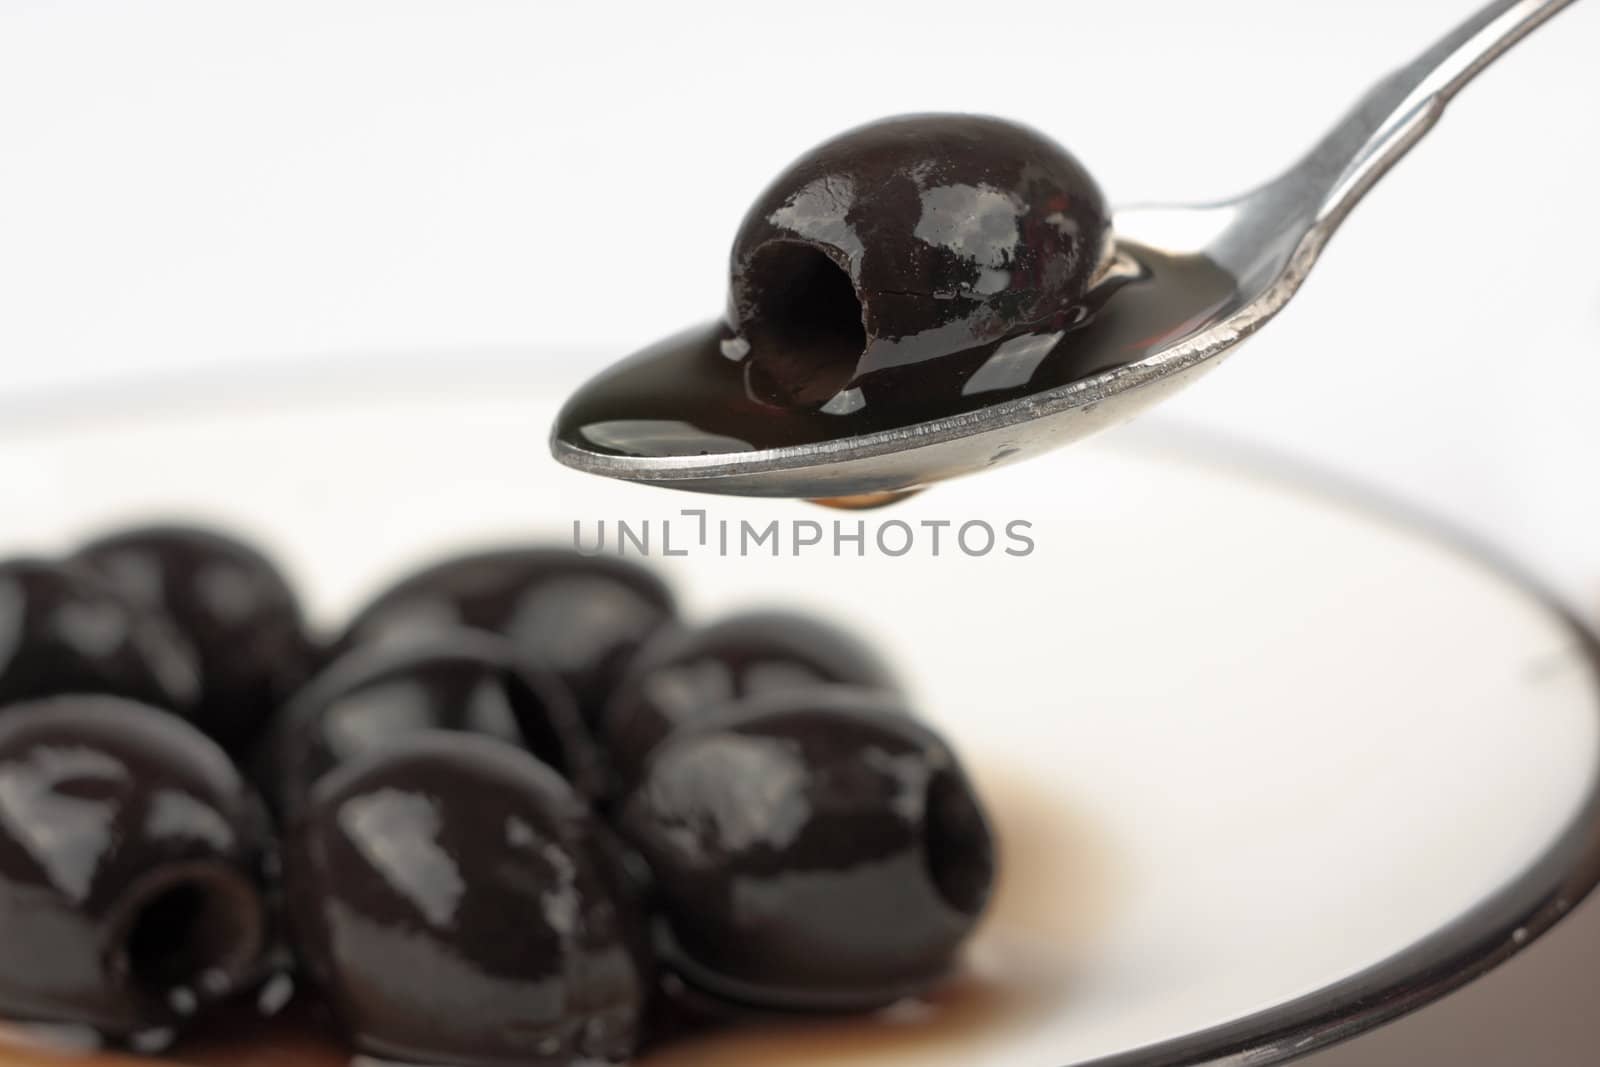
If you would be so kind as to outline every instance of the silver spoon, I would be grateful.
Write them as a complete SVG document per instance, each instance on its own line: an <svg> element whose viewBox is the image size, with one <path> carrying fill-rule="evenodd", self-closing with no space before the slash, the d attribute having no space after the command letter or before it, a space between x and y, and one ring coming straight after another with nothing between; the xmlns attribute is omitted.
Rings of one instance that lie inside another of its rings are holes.
<svg viewBox="0 0 1600 1067"><path fill-rule="evenodd" d="M1275 180L1233 199L1214 204L1149 206L1119 210L1114 217L1116 237L1177 256L1204 256L1233 277L1235 296L1173 344L1127 364L1045 391L914 425L818 443L769 449L680 456L635 457L592 451L562 437L551 440L555 458L572 468L608 477L699 491L758 496L873 499L993 466L998 456L1011 461L1039 454L1129 419L1192 381L1276 315L1297 291L1325 244L1363 195L1434 125L1453 96L1506 50L1573 0L1494 0L1409 64L1381 80L1309 153ZM1151 323L1152 334L1169 324Z"/></svg>

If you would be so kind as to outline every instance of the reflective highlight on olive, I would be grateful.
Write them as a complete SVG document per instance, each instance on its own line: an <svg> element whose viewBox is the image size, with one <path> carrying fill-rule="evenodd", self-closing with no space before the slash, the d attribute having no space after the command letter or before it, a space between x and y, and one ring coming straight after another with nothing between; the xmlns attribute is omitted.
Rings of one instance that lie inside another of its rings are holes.
<svg viewBox="0 0 1600 1067"><path fill-rule="evenodd" d="M657 945L664 965L694 989L746 1007L783 1010L846 1010L874 1008L925 990L944 975L987 904L995 869L994 845L985 815L959 763L945 743L885 694L836 687L793 690L750 698L737 713L671 736L656 750L620 814L619 829L647 860L655 877Z"/></svg>
<svg viewBox="0 0 1600 1067"><path fill-rule="evenodd" d="M732 701L752 695L828 683L887 689L898 685L886 665L858 637L829 622L794 612L754 611L729 616L703 628L667 633L646 648L613 698L605 717L603 737L609 758L623 782L635 781L649 753L668 735L686 725L711 717Z"/></svg>
<svg viewBox="0 0 1600 1067"><path fill-rule="evenodd" d="M653 572L627 561L552 548L512 548L457 557L432 565L394 584L357 615L339 644L344 648L434 631L443 626L467 626L502 634L533 661L555 672L568 686L586 723L596 722L615 684L640 646L676 615L673 593Z"/></svg>
<svg viewBox="0 0 1600 1067"><path fill-rule="evenodd" d="M527 664L503 638L479 630L441 629L419 640L356 647L319 674L277 717L263 751L258 775L285 819L293 818L318 780L339 765L424 730L449 730L481 734L529 750L587 793L599 792L601 782L592 744L579 721L572 698L558 679Z"/></svg>
<svg viewBox="0 0 1600 1067"><path fill-rule="evenodd" d="M26 558L0 562L0 706L66 692L94 692L117 695L188 714L198 696L198 677L194 651L166 620L129 602L105 579L83 564Z"/></svg>
<svg viewBox="0 0 1600 1067"><path fill-rule="evenodd" d="M303 683L314 667L315 654L296 595L276 565L259 550L235 538L208 529L174 525L131 528L96 540L80 550L75 557L105 577L125 598L148 612L168 617L197 654L201 693L191 719L232 753L245 750L273 712Z"/></svg>
<svg viewBox="0 0 1600 1067"><path fill-rule="evenodd" d="M751 391L777 405L816 408L850 403L845 390L875 372L916 364L1027 332L1049 335L1076 323L1083 310L1074 308L1111 255L1109 209L1091 176L1065 149L1037 132L1009 121L979 115L925 114L884 119L846 132L810 150L779 175L752 205L733 244L729 320L735 335L728 345L748 362Z"/></svg>
<svg viewBox="0 0 1600 1067"><path fill-rule="evenodd" d="M321 781L288 844L287 890L297 945L336 1022L358 1050L374 1056L423 1063L469 1064L478 1067L567 1067L575 1063L622 1063L635 1047L645 987L626 934L629 919L622 914L588 809L559 776L527 754L487 737L437 732L415 737L341 768Z"/></svg>
<svg viewBox="0 0 1600 1067"><path fill-rule="evenodd" d="M112 696L68 696L9 707L0 716L0 932L0 1017L87 1025L113 1041L157 1046L206 1008L261 978L271 931L262 889L270 863L265 811L219 747L186 723L162 711Z"/></svg>

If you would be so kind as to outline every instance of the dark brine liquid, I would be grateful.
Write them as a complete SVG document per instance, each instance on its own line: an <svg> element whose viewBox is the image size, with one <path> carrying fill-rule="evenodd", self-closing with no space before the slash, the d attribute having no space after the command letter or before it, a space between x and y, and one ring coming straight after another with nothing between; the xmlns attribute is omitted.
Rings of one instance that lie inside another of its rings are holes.
<svg viewBox="0 0 1600 1067"><path fill-rule="evenodd" d="M1236 301L1233 276L1202 255L1174 256L1124 241L1114 269L1082 302L1079 320L1064 329L1024 334L871 373L819 408L785 407L760 398L769 392L752 386L756 355L720 321L692 327L622 361L586 384L571 398L557 419L556 437L584 451L635 457L714 455L829 442L924 423L1051 390L1142 359L1187 337Z"/></svg>

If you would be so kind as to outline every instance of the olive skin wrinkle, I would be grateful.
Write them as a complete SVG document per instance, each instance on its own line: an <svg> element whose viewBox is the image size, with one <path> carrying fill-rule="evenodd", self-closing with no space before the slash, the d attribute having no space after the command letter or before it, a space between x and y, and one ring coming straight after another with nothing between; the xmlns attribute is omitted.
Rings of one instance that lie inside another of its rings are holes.
<svg viewBox="0 0 1600 1067"><path fill-rule="evenodd" d="M735 706L726 716L671 736L653 753L642 780L622 806L618 829L646 860L654 876L656 945L663 967L700 992L757 1011L870 1010L925 991L945 976L987 904L995 872L994 842L983 810L950 748L889 696L857 690L820 687L767 694Z"/></svg>
<svg viewBox="0 0 1600 1067"><path fill-rule="evenodd" d="M200 699L190 718L233 754L245 751L274 711L300 686L314 669L316 654L297 596L278 567L261 551L234 537L199 527L169 525L129 528L98 539L81 548L74 557L101 574L129 600L147 611L166 615L196 652L200 676Z"/></svg>
<svg viewBox="0 0 1600 1067"><path fill-rule="evenodd" d="M675 598L666 584L650 570L621 559L584 556L573 550L543 547L490 550L451 558L432 564L394 583L357 614L337 646L342 650L364 643L391 640L445 626L467 626L502 634L533 661L555 672L573 693L585 723L596 724L611 692L640 646L676 616Z"/></svg>
<svg viewBox="0 0 1600 1067"><path fill-rule="evenodd" d="M627 898L612 883L594 817L560 777L525 752L483 736L432 731L341 767L321 781L286 844L286 888L296 944L338 1027L360 1052L385 1059L476 1067L569 1067L575 1063L624 1063L636 1048L645 987L628 935Z"/></svg>
<svg viewBox="0 0 1600 1067"><path fill-rule="evenodd" d="M88 1025L112 1043L156 1046L209 1006L261 979L271 934L263 887L271 862L265 809L220 748L188 724L165 712L111 696L61 696L8 708L0 716L0 931L0 1018Z"/></svg>
<svg viewBox="0 0 1600 1067"><path fill-rule="evenodd" d="M713 715L730 701L758 694L821 684L838 684L893 691L899 685L884 662L858 637L832 623L791 611L752 611L732 615L700 628L666 633L644 649L607 708L603 734L607 755L622 782L634 782L651 750L672 732Z"/></svg>

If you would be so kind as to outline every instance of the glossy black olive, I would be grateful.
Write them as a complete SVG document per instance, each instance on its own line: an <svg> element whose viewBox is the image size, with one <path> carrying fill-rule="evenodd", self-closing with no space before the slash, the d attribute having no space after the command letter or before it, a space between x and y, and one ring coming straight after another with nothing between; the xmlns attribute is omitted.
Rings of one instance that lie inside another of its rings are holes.
<svg viewBox="0 0 1600 1067"><path fill-rule="evenodd" d="M265 811L221 749L191 726L165 712L113 696L60 696L7 708L0 720L0 1017L88 1025L112 1040L150 1047L208 1006L258 977L269 938L269 923L261 889L269 865Z"/></svg>
<svg viewBox="0 0 1600 1067"><path fill-rule="evenodd" d="M217 531L179 526L149 526L123 531L90 543L75 557L105 576L127 598L147 610L166 614L198 654L201 697L191 719L232 753L243 752L267 719L309 677L315 654L296 595L279 569L259 550Z"/></svg>
<svg viewBox="0 0 1600 1067"><path fill-rule="evenodd" d="M1111 255L1109 208L1091 176L1064 148L1028 127L981 115L924 114L891 118L856 128L811 149L775 179L750 208L733 245L729 319L737 337L724 345L730 358L747 358L750 389L770 402L799 408L836 404L843 389L873 373L956 353L1025 332L1052 333L1075 323L1078 302Z"/></svg>
<svg viewBox="0 0 1600 1067"><path fill-rule="evenodd" d="M450 730L482 734L529 750L587 793L601 789L592 743L579 720L571 697L560 680L529 665L504 638L484 631L444 628L416 640L359 646L326 668L294 698L275 719L259 758L258 777L284 817L292 817L321 777L340 764L423 730Z"/></svg>
<svg viewBox="0 0 1600 1067"><path fill-rule="evenodd" d="M107 580L81 563L16 558L0 564L0 706L65 692L98 692L126 697L187 714L198 697L198 676L194 651L166 619L141 609L124 598Z"/></svg>
<svg viewBox="0 0 1600 1067"><path fill-rule="evenodd" d="M944 976L987 903L996 866L988 820L950 747L885 694L837 686L784 691L751 698L725 716L671 736L654 752L642 780L621 808L619 829L651 866L657 910L656 943L663 965L694 989L750 1008L800 1011L868 1009L923 991Z"/></svg>
<svg viewBox="0 0 1600 1067"><path fill-rule="evenodd" d="M462 625L501 633L537 663L556 671L577 699L580 714L588 724L596 722L611 691L639 646L676 615L672 591L653 573L627 561L554 548L514 548L462 556L437 563L396 583L356 616L340 643L343 647L426 631L441 625Z"/></svg>
<svg viewBox="0 0 1600 1067"><path fill-rule="evenodd" d="M623 783L634 781L650 752L664 737L687 724L703 720L734 700L752 695L826 683L895 690L898 684L885 664L856 636L830 623L801 614L777 611L755 611L733 615L700 629L675 631L661 636L642 651L608 707L602 737L610 760Z"/></svg>
<svg viewBox="0 0 1600 1067"><path fill-rule="evenodd" d="M418 736L347 765L321 780L287 844L286 883L294 936L309 972L339 1026L360 1051L386 1059L492 1067L565 1067L577 1063L623 1063L636 1042L645 984L627 941L627 922L598 845L600 832L583 802L558 775L529 755L488 737L442 732Z"/></svg>

